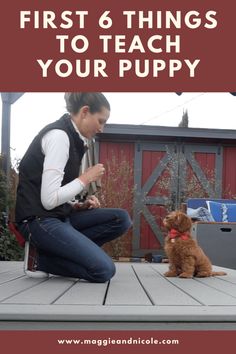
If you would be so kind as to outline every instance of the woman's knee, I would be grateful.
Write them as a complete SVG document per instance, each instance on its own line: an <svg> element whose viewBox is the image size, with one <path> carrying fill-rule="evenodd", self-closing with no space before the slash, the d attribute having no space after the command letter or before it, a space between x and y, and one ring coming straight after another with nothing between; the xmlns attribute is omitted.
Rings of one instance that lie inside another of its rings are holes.
<svg viewBox="0 0 236 354"><path fill-rule="evenodd" d="M124 209L117 209L116 213L117 215L117 221L119 222L123 233L127 231L132 225L132 222L128 212Z"/></svg>
<svg viewBox="0 0 236 354"><path fill-rule="evenodd" d="M107 262L100 262L102 263L90 272L91 280L92 282L103 283L110 280L115 274L116 270L115 265L111 259Z"/></svg>

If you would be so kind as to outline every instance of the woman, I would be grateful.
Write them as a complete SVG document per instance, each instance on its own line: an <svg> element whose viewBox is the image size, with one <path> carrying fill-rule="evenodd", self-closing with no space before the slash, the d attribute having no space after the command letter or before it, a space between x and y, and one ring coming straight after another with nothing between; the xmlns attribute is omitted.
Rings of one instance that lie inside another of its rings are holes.
<svg viewBox="0 0 236 354"><path fill-rule="evenodd" d="M69 93L65 95L67 109L69 113L64 115L57 121L48 125L38 133L30 145L19 166L19 183L17 191L16 212L16 221L19 229L26 239L30 239L30 244L36 248L38 253L36 274L32 268L26 273L30 276L37 276L37 273L45 277L49 273L64 276L80 278L93 282L104 282L110 279L115 273L115 267L113 261L100 247L105 243L111 241L125 233L131 225L131 221L127 212L121 209L102 209L98 200L95 196L88 197L83 203L72 204L72 199L79 194L92 182L98 181L103 175L105 170L103 164L97 164L79 175L82 158L86 150L87 140L92 138L98 133L102 132L110 114L110 106L103 93Z"/></svg>

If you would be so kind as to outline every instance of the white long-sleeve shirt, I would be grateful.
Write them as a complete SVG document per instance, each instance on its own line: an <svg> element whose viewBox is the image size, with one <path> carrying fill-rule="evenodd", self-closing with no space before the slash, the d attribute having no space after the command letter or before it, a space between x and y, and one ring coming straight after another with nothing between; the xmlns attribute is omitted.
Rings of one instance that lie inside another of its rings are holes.
<svg viewBox="0 0 236 354"><path fill-rule="evenodd" d="M60 205L73 199L77 194L81 193L84 187L81 181L77 178L65 185L61 186L62 181L64 177L64 170L69 157L69 150L70 144L68 135L63 130L57 129L52 129L43 136L41 143L42 152L45 156L43 168L41 190L41 201L45 209L50 210ZM82 137L73 121L72 122L73 126L85 143L86 143L86 139Z"/></svg>

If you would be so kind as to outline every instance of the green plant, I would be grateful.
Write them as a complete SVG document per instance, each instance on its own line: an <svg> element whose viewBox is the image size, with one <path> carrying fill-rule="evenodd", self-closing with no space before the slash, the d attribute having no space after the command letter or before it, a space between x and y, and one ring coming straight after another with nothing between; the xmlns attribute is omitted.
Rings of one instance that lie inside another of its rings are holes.
<svg viewBox="0 0 236 354"><path fill-rule="evenodd" d="M4 172L2 168L2 158L0 155L0 260L11 261L23 260L23 249L19 245L15 238L15 236L11 234L7 227L7 219L9 215L13 214L13 207L15 203L15 195L16 185L15 178L16 180L16 175L15 171L11 168L10 179L8 182Z"/></svg>
<svg viewBox="0 0 236 354"><path fill-rule="evenodd" d="M14 235L11 234L9 230L5 227L1 227L0 234L0 260L9 261L22 261L23 259L24 252L23 248L20 247Z"/></svg>

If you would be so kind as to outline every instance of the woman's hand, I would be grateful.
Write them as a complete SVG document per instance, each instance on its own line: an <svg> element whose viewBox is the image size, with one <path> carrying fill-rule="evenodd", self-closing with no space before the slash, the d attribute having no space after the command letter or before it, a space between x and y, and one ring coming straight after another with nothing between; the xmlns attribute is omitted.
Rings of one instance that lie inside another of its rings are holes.
<svg viewBox="0 0 236 354"><path fill-rule="evenodd" d="M101 206L100 202L99 202L98 198L93 195L89 197L88 198L85 202L85 203L87 202L89 206L88 209L93 209L100 208Z"/></svg>
<svg viewBox="0 0 236 354"><path fill-rule="evenodd" d="M74 208L78 210L82 210L93 209L100 208L101 206L99 201L95 196L91 196L83 203L78 203L73 205L73 209Z"/></svg>
<svg viewBox="0 0 236 354"><path fill-rule="evenodd" d="M96 165L87 169L86 170L83 174L78 177L83 184L86 185L92 182L94 182L98 180L102 177L105 172L105 169L103 164L96 164Z"/></svg>

